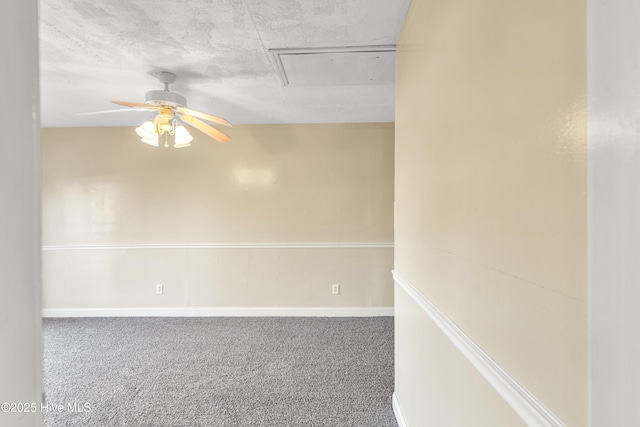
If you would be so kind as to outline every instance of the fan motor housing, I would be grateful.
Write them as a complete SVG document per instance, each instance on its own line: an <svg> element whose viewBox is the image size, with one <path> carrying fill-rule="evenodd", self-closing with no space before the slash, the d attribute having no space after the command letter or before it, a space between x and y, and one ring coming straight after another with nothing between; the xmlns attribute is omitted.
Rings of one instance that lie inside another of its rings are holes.
<svg viewBox="0 0 640 427"><path fill-rule="evenodd" d="M164 90L154 90L146 93L145 99L146 103L154 105L170 105L176 107L186 107L186 98L179 94L172 92Z"/></svg>

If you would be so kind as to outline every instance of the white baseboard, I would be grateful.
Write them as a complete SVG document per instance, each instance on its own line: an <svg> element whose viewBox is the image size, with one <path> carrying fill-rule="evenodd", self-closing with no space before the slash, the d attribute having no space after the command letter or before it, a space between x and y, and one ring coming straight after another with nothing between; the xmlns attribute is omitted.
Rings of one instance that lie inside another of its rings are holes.
<svg viewBox="0 0 640 427"><path fill-rule="evenodd" d="M392 404L393 410L398 426L399 427L407 427L400 405L398 401L396 393L394 392L392 396Z"/></svg>
<svg viewBox="0 0 640 427"><path fill-rule="evenodd" d="M398 272L394 270L393 277L396 283L430 318L497 392L522 419L528 426L553 427L567 427L564 423L538 400L534 395L521 385L507 372L500 366L429 300Z"/></svg>
<svg viewBox="0 0 640 427"><path fill-rule="evenodd" d="M48 308L42 310L42 317L47 318L76 317L366 317L393 316L394 312L393 307L133 307L129 308Z"/></svg>

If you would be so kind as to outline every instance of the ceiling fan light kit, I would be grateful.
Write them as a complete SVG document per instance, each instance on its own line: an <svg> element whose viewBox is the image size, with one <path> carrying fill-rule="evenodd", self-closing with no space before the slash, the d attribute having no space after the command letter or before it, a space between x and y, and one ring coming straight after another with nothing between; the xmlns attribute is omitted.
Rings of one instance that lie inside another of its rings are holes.
<svg viewBox="0 0 640 427"><path fill-rule="evenodd" d="M160 82L164 84L164 90L153 90L146 93L145 103L141 103L118 101L111 101L116 104L132 108L130 111L143 110L150 110L157 111L156 117L151 121L146 121L136 129L136 133L141 137L141 141L152 146L159 147L159 136L165 135L165 147L169 147L167 134L174 137L174 148L182 148L189 147L193 138L185 127L179 123L187 124L194 127L211 138L223 143L229 142L231 138L204 121L232 127L230 123L225 119L205 113L190 109L186 107L186 98L179 94L169 91L169 85L175 81L176 74L166 71L158 71L154 73Z"/></svg>

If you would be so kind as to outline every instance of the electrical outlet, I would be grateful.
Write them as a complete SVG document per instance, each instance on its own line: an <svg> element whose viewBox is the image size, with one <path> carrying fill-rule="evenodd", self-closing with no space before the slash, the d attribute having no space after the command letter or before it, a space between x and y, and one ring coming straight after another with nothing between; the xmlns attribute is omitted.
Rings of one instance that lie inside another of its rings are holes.
<svg viewBox="0 0 640 427"><path fill-rule="evenodd" d="M332 294L335 295L339 295L340 293L340 285L338 284L332 284Z"/></svg>
<svg viewBox="0 0 640 427"><path fill-rule="evenodd" d="M163 294L163 285L161 284L157 284L156 287L156 294L161 295Z"/></svg>

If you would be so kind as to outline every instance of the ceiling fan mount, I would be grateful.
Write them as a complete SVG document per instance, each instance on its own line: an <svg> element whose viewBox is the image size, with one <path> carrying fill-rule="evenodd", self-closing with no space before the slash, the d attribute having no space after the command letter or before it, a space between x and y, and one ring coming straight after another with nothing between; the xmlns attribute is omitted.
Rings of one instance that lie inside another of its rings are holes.
<svg viewBox="0 0 640 427"><path fill-rule="evenodd" d="M155 71L154 74L159 81L164 84L165 84L165 87L168 91L168 85L176 81L176 74L168 71Z"/></svg>

